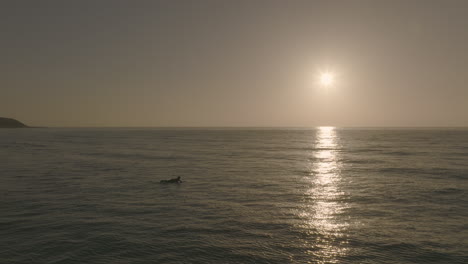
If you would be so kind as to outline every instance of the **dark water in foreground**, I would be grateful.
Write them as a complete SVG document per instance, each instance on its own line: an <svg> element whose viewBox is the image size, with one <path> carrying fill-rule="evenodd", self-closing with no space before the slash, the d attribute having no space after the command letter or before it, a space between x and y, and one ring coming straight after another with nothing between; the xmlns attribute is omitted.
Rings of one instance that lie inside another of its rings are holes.
<svg viewBox="0 0 468 264"><path fill-rule="evenodd" d="M468 263L468 130L359 130L321 128L309 130L180 130L134 129L0 129L0 263L411 263ZM186 181L181 185L159 184L159 180L179 176Z"/></svg>

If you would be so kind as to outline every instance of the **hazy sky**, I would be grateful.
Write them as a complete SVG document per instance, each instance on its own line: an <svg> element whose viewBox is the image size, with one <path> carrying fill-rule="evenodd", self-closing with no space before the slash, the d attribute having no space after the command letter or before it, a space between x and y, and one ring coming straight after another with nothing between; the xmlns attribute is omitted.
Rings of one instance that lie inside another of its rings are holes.
<svg viewBox="0 0 468 264"><path fill-rule="evenodd" d="M110 0L38 1L6 0L0 2L0 116L16 118L30 125L57 126L316 126L323 125L346 126L468 126L468 1L391 0L385 1L289 1L248 0L126 1ZM333 87L324 87L317 83L318 71L332 71L336 77Z"/></svg>

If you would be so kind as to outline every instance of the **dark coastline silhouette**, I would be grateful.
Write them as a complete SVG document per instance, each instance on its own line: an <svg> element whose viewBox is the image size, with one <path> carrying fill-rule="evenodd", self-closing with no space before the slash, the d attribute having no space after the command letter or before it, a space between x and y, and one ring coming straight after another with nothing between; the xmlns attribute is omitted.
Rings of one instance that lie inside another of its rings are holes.
<svg viewBox="0 0 468 264"><path fill-rule="evenodd" d="M29 127L16 119L0 117L0 128L24 128Z"/></svg>

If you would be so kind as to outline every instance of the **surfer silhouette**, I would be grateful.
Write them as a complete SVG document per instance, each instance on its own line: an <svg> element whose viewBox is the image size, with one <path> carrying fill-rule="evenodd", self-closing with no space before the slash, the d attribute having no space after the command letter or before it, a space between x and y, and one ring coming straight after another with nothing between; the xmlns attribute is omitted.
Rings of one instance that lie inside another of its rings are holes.
<svg viewBox="0 0 468 264"><path fill-rule="evenodd" d="M182 183L181 178L179 175L177 178L175 178L168 180L161 180L160 183Z"/></svg>

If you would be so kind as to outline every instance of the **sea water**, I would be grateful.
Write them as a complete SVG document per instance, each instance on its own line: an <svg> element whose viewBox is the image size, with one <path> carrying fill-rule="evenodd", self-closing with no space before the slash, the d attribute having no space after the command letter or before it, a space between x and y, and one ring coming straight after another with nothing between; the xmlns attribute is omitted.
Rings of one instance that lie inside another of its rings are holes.
<svg viewBox="0 0 468 264"><path fill-rule="evenodd" d="M349 129L322 127L310 129L154 129L148 128L0 129L0 263L300 263L468 263L468 129ZM183 184L159 184L160 180L178 177L183 180Z"/></svg>

